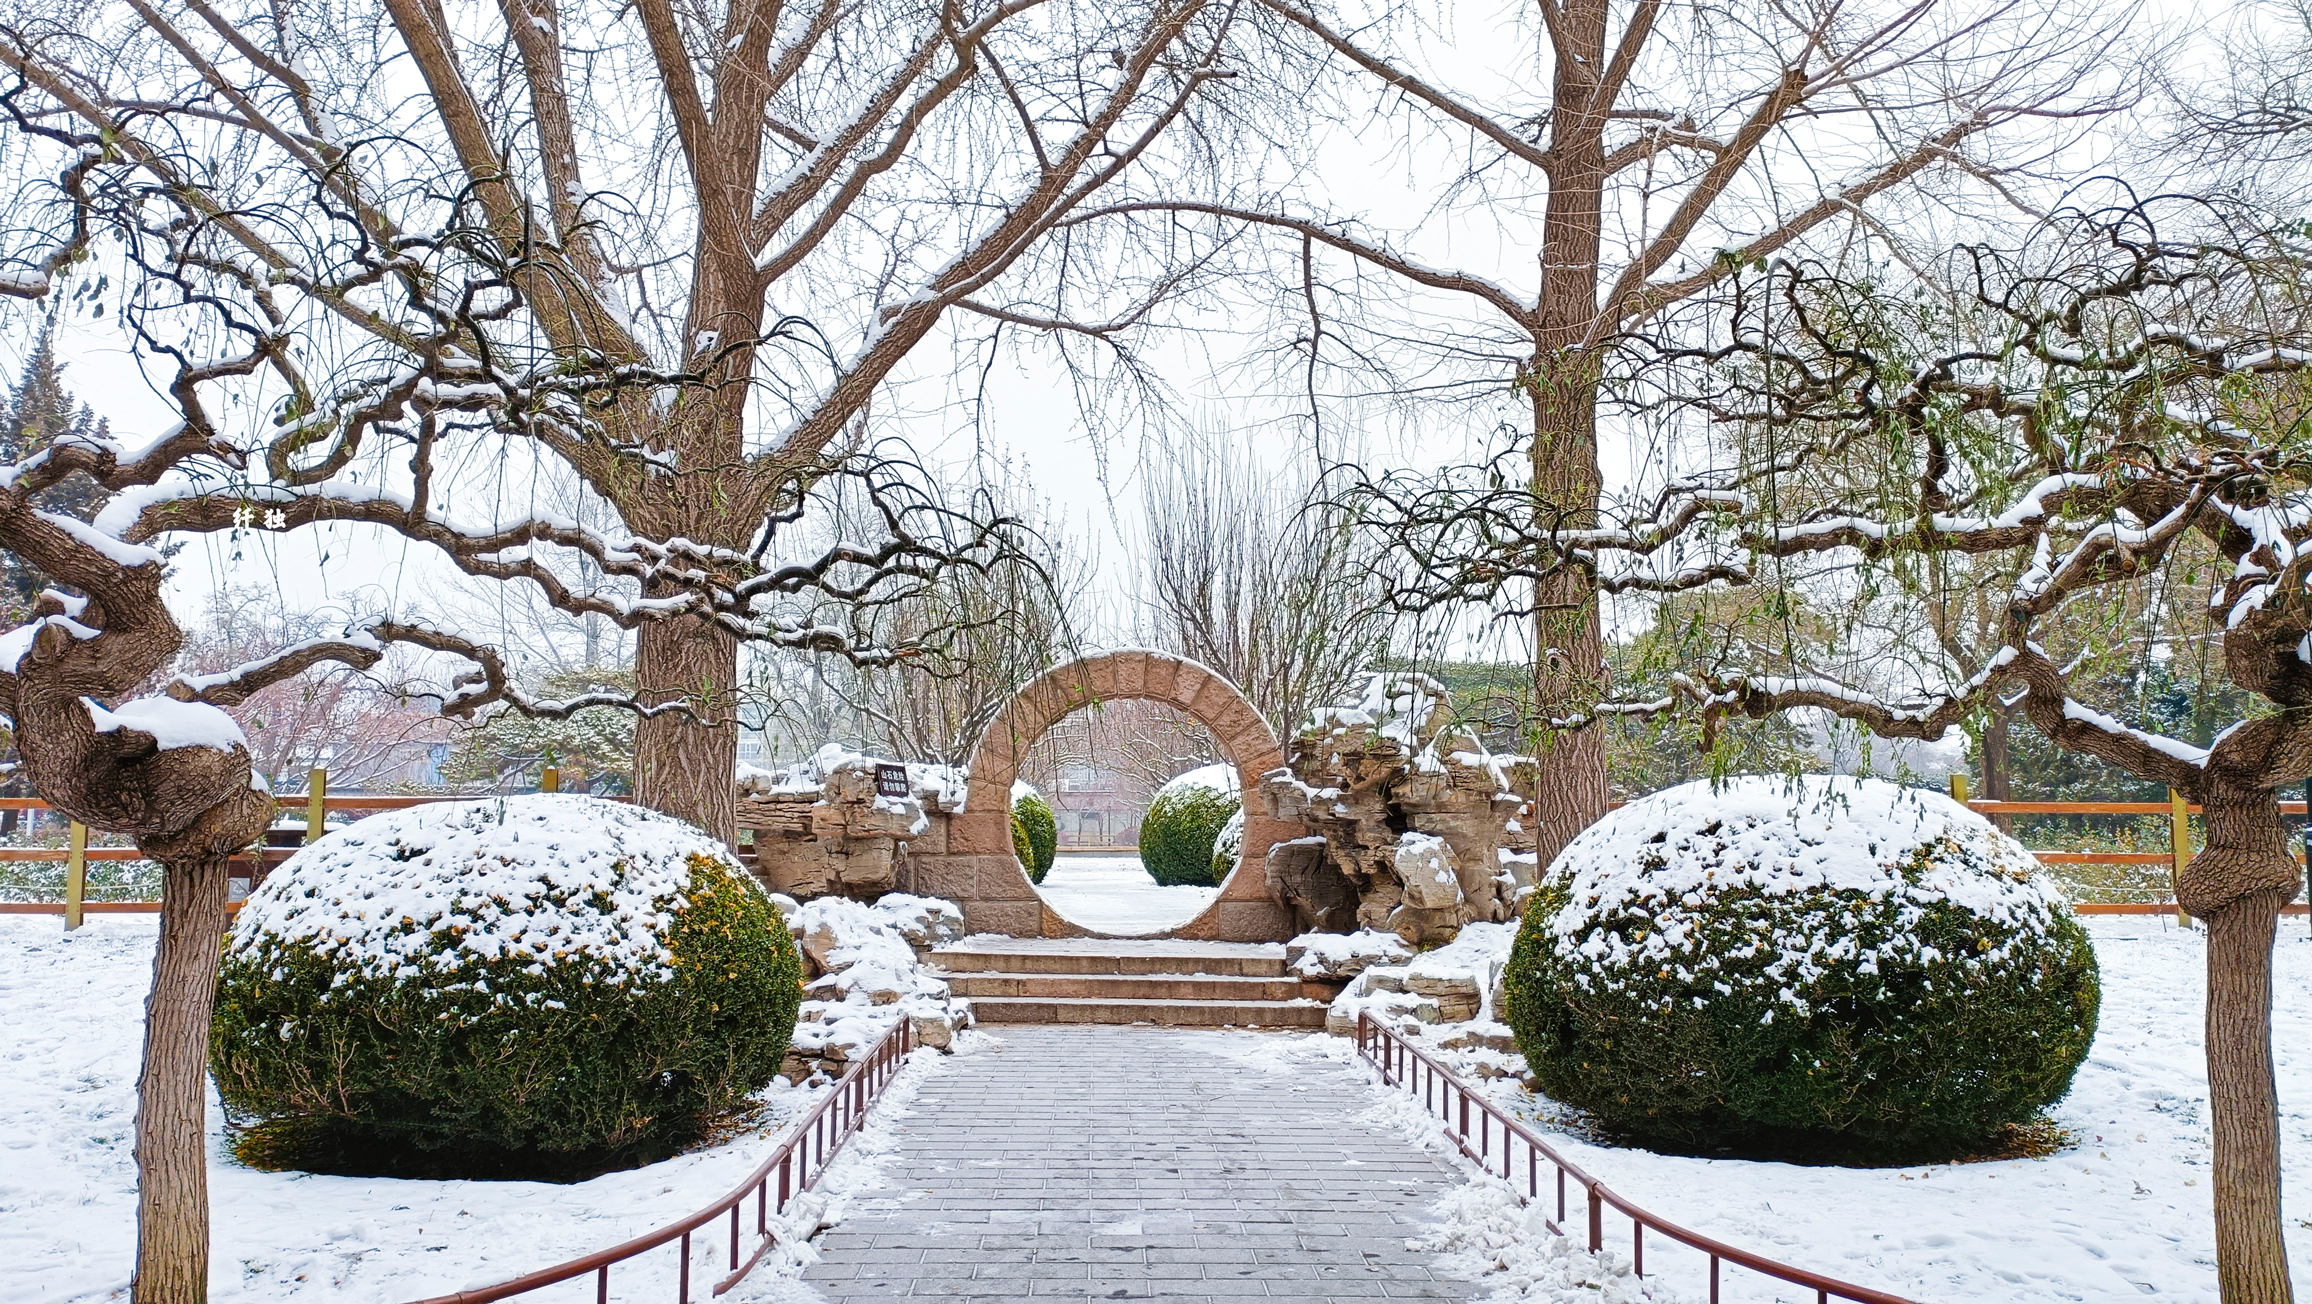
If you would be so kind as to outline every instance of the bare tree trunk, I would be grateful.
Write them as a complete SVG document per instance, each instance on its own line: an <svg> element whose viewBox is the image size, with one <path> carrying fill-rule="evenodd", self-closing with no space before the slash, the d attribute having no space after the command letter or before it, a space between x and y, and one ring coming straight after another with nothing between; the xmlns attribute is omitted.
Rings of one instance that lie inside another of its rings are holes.
<svg viewBox="0 0 2312 1304"><path fill-rule="evenodd" d="M687 699L698 720L670 713L639 720L635 738L635 801L691 823L728 845L737 843L735 775L737 751L736 703L737 645L733 635L706 622L689 618L646 625L637 631L636 666L638 694L647 705Z"/></svg>
<svg viewBox="0 0 2312 1304"><path fill-rule="evenodd" d="M2206 923L2207 971L2205 1034L2213 1141L2213 1196L2220 1291L2224 1304L2291 1304L2293 1299L2282 1226L2280 1146L2274 1066L2271 1052L2272 957L2279 909L2293 894L2292 889L2264 888L2239 895L2217 908L2192 911ZM2286 861L2286 878L2296 877L2277 805L2270 792L2210 793L2201 795L2209 842L2185 871L2195 886L2270 879L2274 859Z"/></svg>
<svg viewBox="0 0 2312 1304"><path fill-rule="evenodd" d="M172 837L140 840L140 848L162 865L164 878L160 932L146 1014L143 1063L139 1081L134 1150L139 1175L138 1248L132 1295L137 1304L202 1304L208 1298L209 1210L206 1182L206 1071L221 939L226 919L227 861L234 850L257 839L274 808L269 794L246 789L202 816L190 830Z"/></svg>
<svg viewBox="0 0 2312 1304"><path fill-rule="evenodd" d="M2011 743L2010 736L2011 712L2001 708L1994 702L1985 722L1982 746L1983 798L1995 801L2011 801ZM1992 823L2003 833L2013 834L2013 816L2001 814L1991 816Z"/></svg>
<svg viewBox="0 0 2312 1304"><path fill-rule="evenodd" d="M1553 369L1530 376L1534 410L1534 492L1555 527L1579 530L1596 526L1599 489L1595 440L1596 381L1594 368L1576 352L1543 359ZM1591 574L1566 567L1536 584L1535 704L1543 721L1587 714L1607 689L1598 594ZM1535 804L1539 863L1546 867L1568 841L1608 812L1608 791L1603 729L1550 730L1545 727L1538 751L1538 779Z"/></svg>
<svg viewBox="0 0 2312 1304"><path fill-rule="evenodd" d="M1556 48L1550 152L1558 159L1544 216L1541 287L1534 324L1535 354L1521 383L1533 407L1533 488L1549 527L1578 530L1596 526L1600 488L1595 432L1600 368L1593 349L1585 347L1597 325L1606 166L1604 137L1614 94L1598 85L1605 66L1609 4L1604 0L1580 0L1563 6L1551 33ZM1565 568L1536 585L1536 669L1537 709L1544 720L1587 715L1606 686L1597 591L1591 574ZM1539 753L1535 810L1540 864L1547 866L1563 846L1607 811L1606 761L1600 729L1546 732Z"/></svg>

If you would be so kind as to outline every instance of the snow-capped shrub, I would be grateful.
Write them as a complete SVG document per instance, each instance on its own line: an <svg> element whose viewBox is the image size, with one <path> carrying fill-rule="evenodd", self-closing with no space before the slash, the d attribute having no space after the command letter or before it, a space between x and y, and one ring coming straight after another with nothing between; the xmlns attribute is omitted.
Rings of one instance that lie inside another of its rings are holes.
<svg viewBox="0 0 2312 1304"><path fill-rule="evenodd" d="M438 1173L597 1167L682 1146L744 1103L778 1073L802 999L800 958L778 911L720 844L690 825L647 810L587 797L538 795L422 806L366 819L298 851L253 894L232 928L223 962L212 1041L212 1070L226 1104L296 1156L408 1151L434 1152L423 1168Z"/></svg>
<svg viewBox="0 0 2312 1304"><path fill-rule="evenodd" d="M1014 822L1024 833L1031 854L1021 857L1021 862L1032 882L1041 884L1056 858L1058 829L1055 813L1046 799L1034 789L1024 784L1015 784L1012 811Z"/></svg>
<svg viewBox="0 0 2312 1304"><path fill-rule="evenodd" d="M1629 804L1576 837L1549 868L1527 908L1506 975L1507 1018L1542 1092L1589 1112L1609 1129L1672 1145L1779 1151L1793 1146L1893 1155L1968 1144L2063 1097L2094 1038L2100 995L2094 954L2060 892L2019 844L1944 795L1873 780L1749 776L1680 786Z"/></svg>
<svg viewBox="0 0 2312 1304"><path fill-rule="evenodd" d="M1241 805L1222 827L1215 839L1210 871L1212 882L1216 884L1224 881L1236 868L1242 857L1244 833L1244 814Z"/></svg>
<svg viewBox="0 0 2312 1304"><path fill-rule="evenodd" d="M1215 764L1192 770L1169 781L1157 791L1141 823L1139 849L1143 865L1159 885L1213 885L1220 880L1213 872L1215 845L1222 828L1242 809L1238 794L1239 780L1233 765Z"/></svg>

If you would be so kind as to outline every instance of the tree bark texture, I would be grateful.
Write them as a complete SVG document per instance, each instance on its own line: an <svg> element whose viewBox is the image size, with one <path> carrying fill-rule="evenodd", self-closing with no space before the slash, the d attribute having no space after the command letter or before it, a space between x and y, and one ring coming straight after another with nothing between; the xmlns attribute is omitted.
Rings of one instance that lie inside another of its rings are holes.
<svg viewBox="0 0 2312 1304"><path fill-rule="evenodd" d="M635 739L635 800L650 808L689 822L730 846L737 841L735 774L737 751L737 643L730 633L703 621L687 618L644 625L637 633L636 665L638 693L647 705L687 699L696 718L670 713L645 717L638 723Z"/></svg>
<svg viewBox="0 0 2312 1304"><path fill-rule="evenodd" d="M1606 64L1607 0L1583 0L1563 6L1552 35L1560 50L1554 73L1551 152L1557 159L1544 216L1541 289L1534 321L1535 354L1520 382L1533 407L1533 490L1545 525L1579 530L1596 526L1600 488L1595 431L1600 372L1588 342L1597 327L1605 168L1605 135L1613 95L1598 83ZM1536 705L1543 721L1587 715L1607 685L1595 577L1566 567L1536 585ZM1538 861L1545 867L1574 836L1607 812L1605 743L1597 727L1552 731L1545 727L1537 757Z"/></svg>
<svg viewBox="0 0 2312 1304"><path fill-rule="evenodd" d="M2220 1293L2226 1304L2293 1304L2284 1237L2278 1108L2271 1044L2272 962L2279 910L2294 894L2298 877L2274 794L2259 790L2248 793L2203 792L2208 843L2187 867L2178 898L2207 929L2205 1042L2213 1149L2212 1184Z"/></svg>
<svg viewBox="0 0 2312 1304"><path fill-rule="evenodd" d="M206 814L186 834L141 840L140 847L163 865L163 910L146 1015L142 1069L139 1076L134 1151L139 1174L137 1258L131 1296L138 1304L202 1304L207 1298L209 1263L209 1210L206 1180L206 1070L221 938L226 921L227 861L234 850L260 837L274 810L270 794L248 789Z"/></svg>
<svg viewBox="0 0 2312 1304"><path fill-rule="evenodd" d="M1988 800L2006 801L2011 799L2011 727L2012 711L2000 707L1994 702L1985 720L1982 743L1982 759L1983 797ZM2001 814L1989 817L2000 832L2013 835L2013 816Z"/></svg>

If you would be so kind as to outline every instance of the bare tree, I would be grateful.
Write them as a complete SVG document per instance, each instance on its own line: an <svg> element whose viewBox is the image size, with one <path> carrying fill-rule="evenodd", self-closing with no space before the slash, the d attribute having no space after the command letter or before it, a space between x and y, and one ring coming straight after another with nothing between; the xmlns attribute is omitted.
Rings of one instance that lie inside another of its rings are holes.
<svg viewBox="0 0 2312 1304"><path fill-rule="evenodd" d="M789 513L825 466L860 446L873 394L954 307L1001 314L1007 276L1065 216L1127 173L1218 77L1233 8L1200 0L900 0L603 5L568 9L552 0L483 4L283 2L234 18L203 0L41 7L17 0L0 20L0 59L16 83L1 99L47 169L45 222L20 198L0 291L38 296L89 252L92 227L128 240L121 307L145 350L184 361L180 334L152 320L162 306L227 308L276 429L244 492L302 524L316 513L422 536L439 531L436 498L463 485L422 475L401 494L377 490L462 428L482 426L524 447L467 464L468 476L529 461L566 467L636 535L684 542L702 566L763 563L770 519ZM638 629L637 673L644 698L689 708L650 716L637 732L639 797L727 839L735 835L733 719L739 639L825 643L822 632L739 628L691 612ZM233 508L208 489L144 507L148 526L215 529ZM675 601L681 581L656 571L639 579L645 601ZM542 524L501 547L567 546Z"/></svg>
<svg viewBox="0 0 2312 1304"><path fill-rule="evenodd" d="M255 775L271 791L291 791L303 785L310 767L326 764L332 788L354 788L399 774L453 732L428 700L412 700L394 675L326 662L249 694L227 710L244 735ZM326 638L345 629L346 621L324 612L290 611L279 597L240 587L212 595L203 625L190 634L173 672L188 677L228 672L244 664L275 656L309 640Z"/></svg>
<svg viewBox="0 0 2312 1304"><path fill-rule="evenodd" d="M902 602L855 608L849 613L862 640L880 646L940 644L946 654L867 666L822 654L800 668L791 654L773 672L783 681L805 672L828 690L822 699L856 722L862 741L896 758L962 765L986 728L1017 691L1042 672L1075 656L1098 559L1087 541L1072 536L1047 504L1038 504L1033 483L1024 471L1002 468L987 476L934 476L927 490L959 515L1034 522L1019 534L1021 556L1016 563L949 570L939 583L919 586Z"/></svg>
<svg viewBox="0 0 2312 1304"><path fill-rule="evenodd" d="M1334 701L1387 649L1395 615L1384 605L1386 553L1358 530L1348 511L1321 491L1319 479L1298 468L1265 466L1248 448L1211 433L1149 446L1140 467L1146 533L1143 588L1137 615L1142 641L1206 665L1237 685L1281 737L1298 727L1314 706Z"/></svg>
<svg viewBox="0 0 2312 1304"><path fill-rule="evenodd" d="M1596 519L1602 483L1596 416L1613 340L1746 267L1826 233L1845 238L1875 229L1874 207L1928 184L1972 177L1997 193L2055 147L2042 128L2114 106L2097 92L2096 64L2125 48L2126 10L2057 0L2013 0L1972 8L1936 2L1671 5L1660 0L1536 0L1509 26L1470 17L1474 41L1434 50L1425 8L1261 0L1260 9L1297 78L1289 97L1367 140L1387 129L1411 158L1451 158L1459 171L1441 178L1428 229L1403 239L1366 227L1345 202L1318 212L1229 201L1112 203L1074 220L1194 214L1285 234L1292 269L1277 279L1279 315L1295 323L1291 350L1314 400L1327 375L1412 398L1467 404L1511 389L1522 468L1496 468L1539 487L1534 506L1553 524L1578 529ZM1544 719L1575 713L1608 689L1597 594L1583 573L1543 565L1538 588L1515 602L1534 621L1536 693ZM1546 738L1537 800L1543 861L1607 809L1606 759L1595 734ZM1414 244L1470 235L1498 260L1441 262ZM1496 80L1435 70L1508 61Z"/></svg>
<svg viewBox="0 0 2312 1304"><path fill-rule="evenodd" d="M2226 1304L2282 1304L2292 1298L2282 1231L2278 1117L2270 1042L2272 955L2278 911L2302 886L2279 812L2279 791L2312 773L2312 308L2294 235L2164 243L2143 207L2058 221L2042 242L2008 254L1977 246L1958 255L1944 283L1968 286L1963 309L1921 329L1921 297L1800 264L1743 279L1720 309L1715 347L1659 344L1660 389L1709 417L1710 435L1690 437L1693 463L1593 529L1564 526L1513 539L1539 509L1530 490L1431 485L1387 497L1399 527L1465 564L1434 582L1474 597L1500 581L1490 573L1530 548L1623 593L1753 592L1913 613L1930 624L1953 583L1994 583L1995 636L1959 655L1935 656L1931 629L1898 655L1868 630L1796 644L1791 664L1760 668L1742 654L1695 658L1652 700L1610 699L1560 725L1580 730L1608 717L1694 711L1708 733L1719 721L1812 707L1890 738L1935 739L1976 712L2012 705L2054 744L2187 794L2203 808L2207 843L2176 879L2177 901L2208 928L2206 1030L2219 1279ZM2213 639L2231 683L2264 703L2201 743L2126 724L2081 699L2114 657L2145 665ZM2189 628L2168 623L2196 595Z"/></svg>

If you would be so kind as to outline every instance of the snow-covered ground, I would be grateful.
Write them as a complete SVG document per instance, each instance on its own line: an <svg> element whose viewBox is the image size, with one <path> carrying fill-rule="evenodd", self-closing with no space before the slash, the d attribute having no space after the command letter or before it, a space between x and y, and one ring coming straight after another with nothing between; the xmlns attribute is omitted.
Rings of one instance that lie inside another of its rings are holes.
<svg viewBox="0 0 2312 1304"><path fill-rule="evenodd" d="M2143 918L2089 920L2104 970L2103 1030L2071 1097L2053 1111L2079 1144L2049 1159L1854 1171L1664 1156L1560 1139L1569 1156L1659 1215L1797 1264L1923 1300L2055 1301L2135 1298L2214 1302L2205 1089L2200 1063L2200 938ZM134 1182L129 1150L140 1014L154 933L151 916L95 916L79 934L63 936L55 918L0 916L0 1263L0 1304L124 1298L133 1255ZM221 1120L212 1105L215 1300L395 1301L480 1284L602 1247L662 1224L730 1189L769 1148L762 1136L579 1185L420 1182L257 1173L238 1167L221 1150ZM1603 1292L1573 1282L1598 1275L1595 1263L1528 1235L1495 1188L1474 1187L1447 1200L1447 1226L1423 1245L1476 1267L1509 1264L1486 1281L1525 1301L1616 1300L1627 1281L1606 1273ZM2276 978L2276 1040L2296 1277L2312 1277L2312 943L2301 919L2284 922ZM1338 1038L1192 1033L1241 1048L1248 1068L1352 1053ZM1704 1298L1698 1265L1650 1238L1648 1299ZM872 1126L847 1170L835 1173L836 1205L877 1188L880 1142ZM617 1298L669 1298L674 1256L662 1250L641 1270L617 1279ZM1729 1272L1726 1300L1812 1299ZM738 1299L809 1298L802 1290L761 1269ZM940 1065L922 1051L881 1117L898 1118L915 1083ZM1414 1137L1430 1135L1405 1096L1374 1103ZM1627 1226L1609 1221L1609 1245L1626 1246ZM795 1092L778 1101L789 1115L806 1099ZM541 1300L592 1298L585 1288ZM710 1276L705 1249L694 1281Z"/></svg>
<svg viewBox="0 0 2312 1304"><path fill-rule="evenodd" d="M2046 1159L1865 1170L1699 1159L1594 1145L1559 1133L1550 1139L1569 1159L1662 1218L1793 1264L1920 1300L2095 1301L2147 1296L2176 1301L2216 1301L2202 1036L2203 937L2150 917L2096 917L2086 921L2102 966L2103 1002L2098 1038L2068 1097L2050 1112L2077 1143ZM2291 1263L2298 1282L2312 1285L2312 936L2298 917L2282 921L2275 971L2275 1043ZM1707 1297L1701 1257L1648 1237L1648 1280L1674 1289L1659 1298ZM1729 1271L1725 1301L1811 1301L1814 1295ZM1628 1223L1608 1216L1607 1244L1628 1251ZM1512 1084L1497 1081L1485 1088L1506 1104L1523 1095ZM1529 1118L1555 1112L1547 1103L1522 1099Z"/></svg>
<svg viewBox="0 0 2312 1304"><path fill-rule="evenodd" d="M1038 888L1045 900L1067 920L1102 932L1124 934L1160 932L1188 922L1218 895L1218 887L1165 886L1154 883L1137 856L1060 855Z"/></svg>
<svg viewBox="0 0 2312 1304"><path fill-rule="evenodd" d="M223 1116L211 1094L212 1298L220 1303L291 1298L389 1304L504 1280L644 1234L729 1192L761 1162L784 1123L808 1108L821 1091L780 1090L773 1086L765 1130L665 1162L576 1184L408 1181L257 1172L238 1165L223 1149ZM126 1299L134 1255L135 1190L131 1146L143 1003L155 937L155 917L96 915L77 933L65 935L55 917L0 916L0 1187L0 1304ZM670 1247L615 1272L613 1299L671 1299L679 1260ZM938 1071L939 1053L925 1049L887 1097L896 1113L920 1076ZM594 1299L589 1280L531 1296L543 1304ZM693 1282L720 1276L710 1235L698 1250ZM851 1144L871 1160L876 1139L865 1134Z"/></svg>

